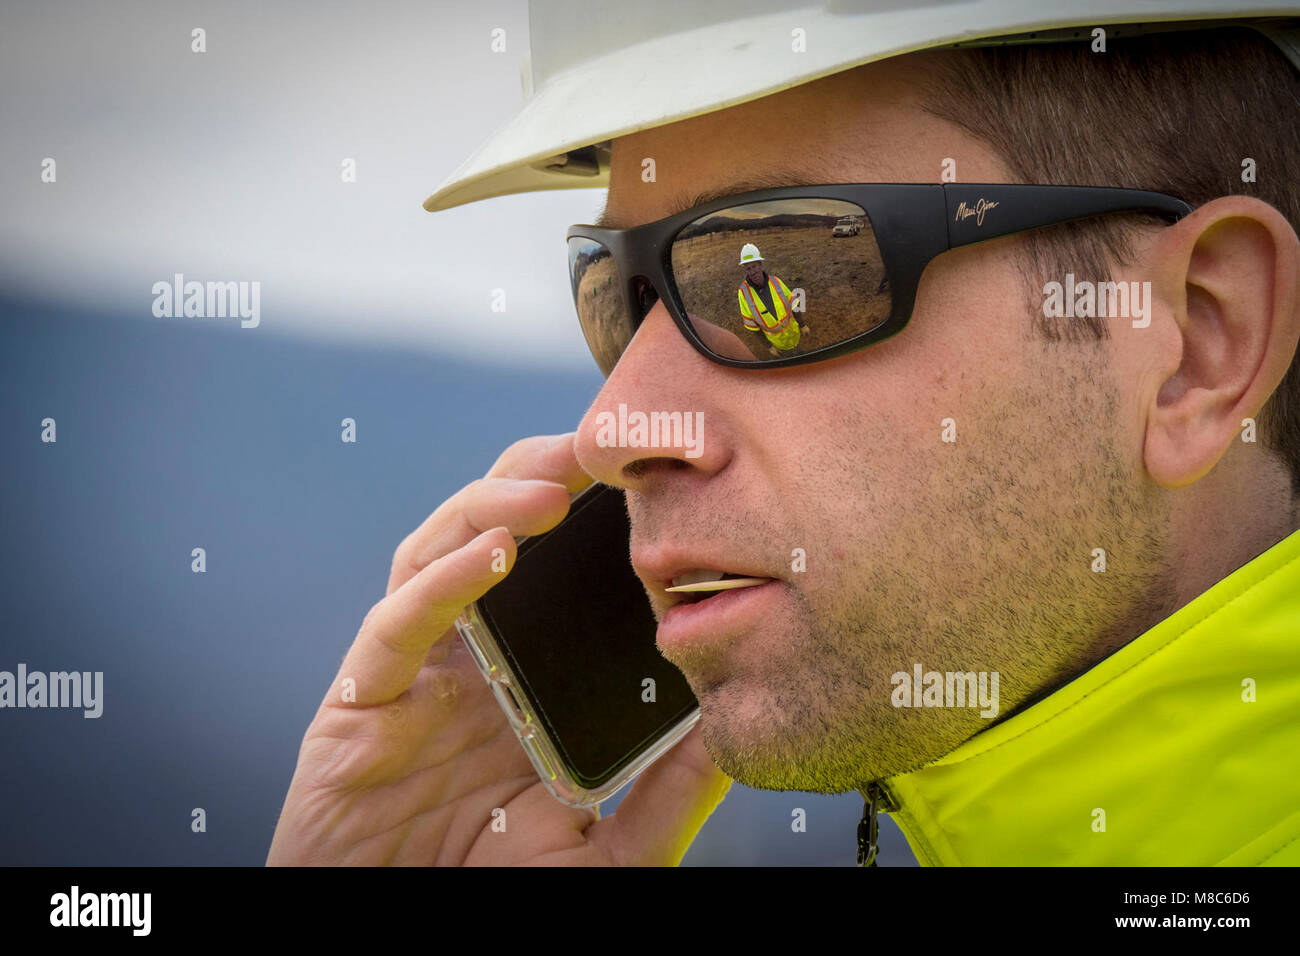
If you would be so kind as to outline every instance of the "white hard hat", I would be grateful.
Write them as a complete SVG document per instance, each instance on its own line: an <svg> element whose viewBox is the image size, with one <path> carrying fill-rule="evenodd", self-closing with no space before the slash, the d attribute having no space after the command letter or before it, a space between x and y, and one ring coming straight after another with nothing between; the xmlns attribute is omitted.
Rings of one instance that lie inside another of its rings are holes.
<svg viewBox="0 0 1300 956"><path fill-rule="evenodd" d="M1074 39L1097 25L1124 24L1109 34L1119 36L1194 25L1196 21L1241 21L1268 34L1300 69L1300 30L1286 17L1300 17L1300 0L1261 3L1250 0L1004 0L910 0L825 0L824 4L795 0L671 0L619 5L616 16L593 15L587 0L530 0L530 50L520 65L526 103L424 201L424 209L435 211L495 196L546 189L608 186L610 139L729 107L873 61L933 47L1008 42L1038 42ZM806 48L797 54L791 49L798 29Z"/></svg>
<svg viewBox="0 0 1300 956"><path fill-rule="evenodd" d="M747 243L742 246L739 265L745 265L751 262L762 261L763 259L756 245L752 243Z"/></svg>

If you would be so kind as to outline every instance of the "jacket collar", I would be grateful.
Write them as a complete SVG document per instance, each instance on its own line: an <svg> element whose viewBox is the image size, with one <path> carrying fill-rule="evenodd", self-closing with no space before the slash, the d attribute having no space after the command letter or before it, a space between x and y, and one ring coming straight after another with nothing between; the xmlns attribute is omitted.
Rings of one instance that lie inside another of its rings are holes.
<svg viewBox="0 0 1300 956"><path fill-rule="evenodd" d="M883 780L885 797L897 807L892 813L922 865L1251 865L1300 852L1300 532L1296 532L1213 586L1177 612L1041 701L969 739L954 751L920 769Z"/></svg>

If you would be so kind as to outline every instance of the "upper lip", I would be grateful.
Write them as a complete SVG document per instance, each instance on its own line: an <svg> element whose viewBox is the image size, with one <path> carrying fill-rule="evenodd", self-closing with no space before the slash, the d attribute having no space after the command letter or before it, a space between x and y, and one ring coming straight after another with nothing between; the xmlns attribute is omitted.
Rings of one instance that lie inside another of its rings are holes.
<svg viewBox="0 0 1300 956"><path fill-rule="evenodd" d="M670 593L665 590L672 585L673 579L689 571L700 569L714 570L744 577L773 578L772 574L734 563L735 559L692 554L688 556L684 550L660 548L653 551L634 551L632 555L632 566L645 584L652 589L656 599L666 605L673 605L687 599L681 592Z"/></svg>

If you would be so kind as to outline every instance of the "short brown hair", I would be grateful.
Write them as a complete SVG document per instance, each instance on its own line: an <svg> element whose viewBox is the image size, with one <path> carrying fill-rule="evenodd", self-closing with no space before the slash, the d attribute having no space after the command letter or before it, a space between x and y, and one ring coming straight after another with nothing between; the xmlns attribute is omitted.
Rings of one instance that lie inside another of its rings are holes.
<svg viewBox="0 0 1300 956"><path fill-rule="evenodd" d="M1251 195L1271 204L1300 232L1300 74L1269 39L1250 29L1232 28L1210 31L1189 31L1110 40L1106 52L1091 52L1091 30L1077 43L976 48L952 51L921 92L924 110L956 125L994 150L1020 182L1142 188L1171 194L1196 206L1226 194ZM1044 229L1018 237L1038 288L1047 277L1070 272L1102 278L1109 274L1108 262L1122 266L1131 260L1134 226L1149 219L1138 216L1108 216ZM1293 358L1285 377L1260 413L1259 432L1265 447L1281 457L1291 473L1293 496L1300 496L1300 362ZM1045 320L1037 324L1043 336L1076 340L1108 336L1104 320L1089 317L1063 325ZM1243 160L1255 160L1257 182L1243 182Z"/></svg>

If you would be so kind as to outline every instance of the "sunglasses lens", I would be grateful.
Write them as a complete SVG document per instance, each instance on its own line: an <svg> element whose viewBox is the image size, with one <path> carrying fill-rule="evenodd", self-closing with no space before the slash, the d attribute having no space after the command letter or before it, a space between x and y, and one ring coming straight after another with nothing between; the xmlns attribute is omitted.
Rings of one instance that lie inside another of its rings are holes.
<svg viewBox="0 0 1300 956"><path fill-rule="evenodd" d="M635 326L629 315L614 260L609 250L601 243L585 237L573 237L568 240L569 272L574 300L583 333L600 370L605 376L609 375L634 334Z"/></svg>
<svg viewBox="0 0 1300 956"><path fill-rule="evenodd" d="M759 363L817 352L856 337L885 323L891 313L892 297L884 265L867 213L859 205L840 200L801 198L747 204L726 208L695 220L676 234L670 252L673 279L689 323L708 349L717 356L737 361Z"/></svg>

